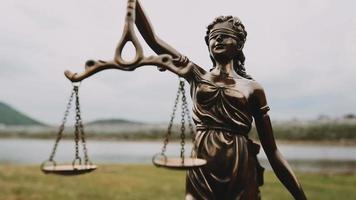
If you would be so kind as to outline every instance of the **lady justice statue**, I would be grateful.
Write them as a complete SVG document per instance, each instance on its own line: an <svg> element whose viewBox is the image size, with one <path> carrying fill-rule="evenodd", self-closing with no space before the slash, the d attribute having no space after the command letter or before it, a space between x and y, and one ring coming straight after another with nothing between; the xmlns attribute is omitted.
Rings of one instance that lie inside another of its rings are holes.
<svg viewBox="0 0 356 200"><path fill-rule="evenodd" d="M260 146L249 139L248 135L254 119L261 144L275 173L279 179L295 199L302 200L307 199L301 186L288 164L279 151L276 145L268 113L269 109L263 88L259 83L246 73L245 66L245 58L243 50L247 35L244 25L238 18L230 16L221 16L216 18L207 28L205 40L209 50L213 66L210 70L205 70L181 54L158 37L155 33L139 2L134 0L129 0L124 33L117 49L115 59L109 62L101 61L87 61L86 71L82 74L76 74L67 71L66 76L73 81L79 81L103 69L114 68L131 71L140 66L152 64L158 66L161 71L168 70L185 79L190 85L193 104L193 119L196 125L197 132L195 142L197 150L193 152L193 157L202 158L208 162L205 166L189 170L186 176L186 200L256 200L261 199L259 188L263 183L263 169L259 164L256 156L259 152ZM146 42L158 55L158 57L144 57L141 48L133 32L132 23L134 22ZM126 41L132 41L137 51L136 58L130 64L121 58L121 52Z"/></svg>

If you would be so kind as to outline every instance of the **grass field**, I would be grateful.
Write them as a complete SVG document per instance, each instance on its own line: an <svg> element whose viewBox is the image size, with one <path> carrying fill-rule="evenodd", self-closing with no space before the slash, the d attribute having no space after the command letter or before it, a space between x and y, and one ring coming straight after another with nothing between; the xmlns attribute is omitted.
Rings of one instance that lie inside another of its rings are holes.
<svg viewBox="0 0 356 200"><path fill-rule="evenodd" d="M90 174L74 177L63 177L52 175L45 175L41 173L38 166L24 166L2 165L0 168L0 200L7 200L85 200L149 200L153 199L158 200L180 200L184 199L185 172L181 171L173 171L146 165L103 165L96 171ZM348 200L356 199L356 175L335 175L319 174L297 173L298 177L302 183L309 200L333 200L337 199ZM286 190L276 178L272 172L265 173L265 184L262 188L262 196L264 200L287 200L292 198Z"/></svg>

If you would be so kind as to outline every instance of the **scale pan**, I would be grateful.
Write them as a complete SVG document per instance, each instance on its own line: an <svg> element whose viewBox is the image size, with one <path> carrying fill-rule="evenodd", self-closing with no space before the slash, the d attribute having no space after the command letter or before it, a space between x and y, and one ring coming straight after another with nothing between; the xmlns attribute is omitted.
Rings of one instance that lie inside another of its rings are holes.
<svg viewBox="0 0 356 200"><path fill-rule="evenodd" d="M46 174L69 175L67 176L79 175L83 174L88 173L97 169L97 166L95 165L82 165L74 166L69 164L67 165L63 165L49 166L45 166L40 169Z"/></svg>
<svg viewBox="0 0 356 200"><path fill-rule="evenodd" d="M207 162L206 160L197 158L185 158L183 163L182 161L182 158L169 158L162 157L158 158L154 158L153 160L153 164L158 167L163 167L171 169L181 170L185 170L197 168L205 165Z"/></svg>

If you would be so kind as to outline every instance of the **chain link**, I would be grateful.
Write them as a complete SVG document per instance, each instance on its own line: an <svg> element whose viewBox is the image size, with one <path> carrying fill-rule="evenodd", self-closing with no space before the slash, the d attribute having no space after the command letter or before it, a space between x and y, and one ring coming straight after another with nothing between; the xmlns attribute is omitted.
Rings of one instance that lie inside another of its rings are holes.
<svg viewBox="0 0 356 200"><path fill-rule="evenodd" d="M172 112L168 127L167 132L165 136L164 144L162 148L161 153L163 155L165 155L166 150L167 146L168 142L169 144L169 139L171 135L172 129L173 124L176 113L177 107L178 104L181 91L180 90L180 86L179 84L178 90L177 92L175 102L174 100L173 112Z"/></svg>
<svg viewBox="0 0 356 200"><path fill-rule="evenodd" d="M79 125L80 121L79 99L79 95L78 92L79 88L78 86L74 86L75 96L76 97L75 108L76 113L75 120L75 129L74 133L75 137L75 160L79 159L79 160L81 159L79 155L79 148L80 132L79 128L80 129Z"/></svg>
<svg viewBox="0 0 356 200"><path fill-rule="evenodd" d="M186 99L184 86L185 84L183 80L180 80L180 91L182 94L182 100L181 117L181 133L180 135L181 139L181 143L180 141L181 147L180 156L182 160L183 163L184 161L184 157L185 147L184 149L185 143L185 118L186 112L185 107Z"/></svg>
<svg viewBox="0 0 356 200"><path fill-rule="evenodd" d="M192 135L192 139L194 146L193 150L197 149L196 148L195 139L195 133L193 124L190 116L189 111L185 89L185 84L184 80L180 80L179 83L177 94L174 103L173 110L169 123L167 132L165 136L164 143L163 147L162 148L161 155L165 155L166 149L169 142L169 139L172 133L172 129L174 120L178 106L178 105L180 98L182 102L181 107L181 118L180 137L181 141L180 142L181 147L180 152L180 156L182 160L182 163L184 163L185 144L186 120L187 119L190 134Z"/></svg>
<svg viewBox="0 0 356 200"><path fill-rule="evenodd" d="M79 92L77 89L76 94L76 125L78 125L78 128L79 136L81 139L84 155L85 164L91 164L90 159L89 161L88 151L86 146L86 142L84 128L81 116L80 102L79 99Z"/></svg>
<svg viewBox="0 0 356 200"><path fill-rule="evenodd" d="M79 160L79 164L81 164L81 158L79 154L79 141L81 141L83 148L85 163L86 164L91 164L88 154L88 150L86 146L86 142L84 128L81 116L80 104L79 99L79 85L73 85L73 88L66 107L62 121L61 125L60 125L56 140L48 161L53 162L54 162L54 158L59 142L62 138L65 127L72 104L75 95L75 114L76 112L75 119L75 128L74 132L75 138L75 157L73 162L73 166L77 160L78 162Z"/></svg>
<svg viewBox="0 0 356 200"><path fill-rule="evenodd" d="M193 146L192 150L193 154L197 151L197 144L195 142L196 133L193 125L192 118L191 118L189 109L187 99L186 101L186 97L185 97L183 102L182 109L185 110L186 117L188 124L189 132L191 136ZM183 87L182 93L185 95L185 88Z"/></svg>
<svg viewBox="0 0 356 200"><path fill-rule="evenodd" d="M53 148L49 158L49 161L53 162L55 160L53 160L58 146L59 142L61 139L63 135L63 133L67 120L70 110L70 109L72 105L73 98L75 93L74 88L73 89L70 96L67 104L66 107L62 121L58 131L56 140Z"/></svg>

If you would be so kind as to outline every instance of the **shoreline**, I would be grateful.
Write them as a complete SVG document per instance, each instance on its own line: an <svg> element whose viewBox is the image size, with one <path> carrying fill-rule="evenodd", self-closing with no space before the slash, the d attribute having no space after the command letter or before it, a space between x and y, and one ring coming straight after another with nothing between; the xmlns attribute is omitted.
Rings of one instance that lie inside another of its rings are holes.
<svg viewBox="0 0 356 200"><path fill-rule="evenodd" d="M311 140L279 140L277 139L276 141L277 145L280 144L286 145L291 144L309 145L328 146L332 145L333 146L356 146L356 140L323 140L319 141Z"/></svg>
<svg viewBox="0 0 356 200"><path fill-rule="evenodd" d="M297 145L306 145L311 146L309 145L328 146L356 146L356 139L329 140L322 140L318 141L314 140L294 140L276 139L276 143L278 147L279 144L286 145L290 144ZM114 141L137 142L163 142L164 138L139 138L141 139L135 138L129 138L113 137L107 136L109 137L87 136L87 139L93 141ZM52 135L54 137L30 136L17 136L1 135L0 133L0 140L6 139L10 139L33 140L52 140L54 141L56 137ZM180 140L175 138L171 138L170 142L179 142ZM65 137L61 139L64 140L74 140L73 138ZM256 138L250 138L254 141L260 145L260 141L255 139ZM187 138L186 140L187 142L191 142L191 138Z"/></svg>

